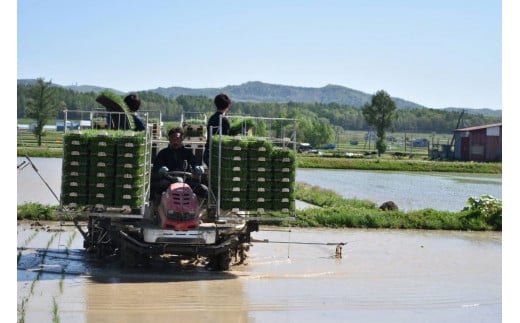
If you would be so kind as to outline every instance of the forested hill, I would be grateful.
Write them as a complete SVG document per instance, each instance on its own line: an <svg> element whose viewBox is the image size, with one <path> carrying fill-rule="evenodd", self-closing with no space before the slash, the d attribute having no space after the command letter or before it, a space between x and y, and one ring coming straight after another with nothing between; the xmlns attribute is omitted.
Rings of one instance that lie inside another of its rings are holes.
<svg viewBox="0 0 520 323"><path fill-rule="evenodd" d="M137 91L142 100L142 109L150 111L161 111L163 121L172 122L180 120L182 112L201 112L209 114L215 111L213 96L221 90L231 93L234 103L232 109L232 114L237 115L272 117L285 117L296 118L302 122L297 126L300 130L306 128L311 129L305 137L309 142L318 132L327 136L338 129L349 130L367 130L367 125L361 107L351 106L332 102L328 103L291 101L287 102L264 102L252 101L252 97L241 96L240 91L231 92L232 86L221 89L207 90L207 94L198 93L193 90L183 95L168 97L164 94L151 91ZM412 129L423 132L450 133L456 127L468 127L501 122L501 110L497 110L498 115L492 116L486 116L464 108L464 113L439 109L423 108L400 108L398 112L398 117L394 123L394 131L403 131ZM74 115L72 111L93 111L103 107L95 100L101 90L108 90L122 97L127 93L100 87L76 86L71 88L52 84L55 104L65 108L69 111L69 117L81 119L82 115ZM27 106L34 93L35 84L19 82L17 89L17 118L27 118ZM266 92L262 95L273 98L282 88L275 87L272 91L262 87ZM57 119L63 118L62 110L57 109L56 114ZM325 142L329 142L329 138L322 138ZM327 133L324 129L331 130ZM298 133L304 134L305 130ZM261 97L261 93L255 95ZM314 130L318 127L319 131Z"/></svg>
<svg viewBox="0 0 520 323"><path fill-rule="evenodd" d="M326 104L333 103L350 107L359 108L370 101L373 94L368 94L360 91L337 85L329 85L319 88L278 85L255 81L246 83L239 85L231 85L220 88L203 88L197 89L181 87L171 87L165 88L161 87L154 89L143 90L135 89L138 92L150 92L159 94L169 99L175 99L180 96L201 96L212 98L219 92L224 92L229 94L235 102L253 102L286 103L290 102L299 103L311 103ZM484 116L501 116L501 110L483 109L477 109L469 107L460 108L454 107L444 107L440 110L459 112L464 109L466 113L473 114L480 114ZM106 89L121 95L125 93L119 90L99 86L87 85L76 85L66 86L54 84L77 92L91 92L98 93ZM405 109L426 108L425 106L400 98L392 97L398 109ZM19 79L17 84L31 85L37 81L33 79Z"/></svg>
<svg viewBox="0 0 520 323"><path fill-rule="evenodd" d="M332 103L354 107L361 107L366 103L370 102L372 95L359 91L345 87L336 85L329 85L319 88L278 85L259 82L249 82L239 85L232 85L221 88L191 89L179 87L160 88L149 90L160 94L170 98L174 98L180 95L194 95L212 97L219 92L223 92L227 93L236 101L285 103L289 102L310 103L321 103L325 104ZM392 97L395 103L399 109L419 108L425 108L424 106L398 98Z"/></svg>

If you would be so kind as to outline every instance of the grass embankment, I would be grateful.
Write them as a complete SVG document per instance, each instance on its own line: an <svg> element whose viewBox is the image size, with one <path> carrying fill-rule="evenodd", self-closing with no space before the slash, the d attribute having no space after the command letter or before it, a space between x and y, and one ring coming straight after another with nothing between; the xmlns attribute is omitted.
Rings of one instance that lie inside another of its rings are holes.
<svg viewBox="0 0 520 323"><path fill-rule="evenodd" d="M415 172L413 171L426 172L446 172L469 173L477 173L502 174L502 163L498 162L481 163L477 162L449 161L426 160L421 159L398 158L386 155L379 158L374 157L370 158L355 158L315 157L299 156L296 161L297 163L297 168L314 168L337 169L374 170Z"/></svg>
<svg viewBox="0 0 520 323"><path fill-rule="evenodd" d="M382 211L375 203L365 200L345 199L333 191L301 183L296 183L296 198L321 207L318 208L309 208L296 211L296 221L290 223L294 226L332 227L367 228L419 229L442 230L493 230L502 231L502 201L486 196L468 199L467 208L458 212L440 211L429 209L408 212L398 211Z"/></svg>
<svg viewBox="0 0 520 323"><path fill-rule="evenodd" d="M296 220L288 222L282 222L281 225L288 225L302 227L361 228L423 229L436 230L471 230L478 231L493 230L502 231L502 205L501 200L483 197L477 199L469 198L468 203L468 208L459 212L438 211L431 209L407 212L399 211L383 211L374 203L370 201L343 198L333 191L297 182L295 191L297 199L319 206L296 211ZM58 215L58 206L46 206L36 203L29 203L18 207L18 220L56 220L69 221L74 217L70 215Z"/></svg>
<svg viewBox="0 0 520 323"><path fill-rule="evenodd" d="M44 158L63 158L63 152L62 148L53 148L43 147L41 148L18 148L17 151L17 155L18 157L22 157L28 155L29 157Z"/></svg>

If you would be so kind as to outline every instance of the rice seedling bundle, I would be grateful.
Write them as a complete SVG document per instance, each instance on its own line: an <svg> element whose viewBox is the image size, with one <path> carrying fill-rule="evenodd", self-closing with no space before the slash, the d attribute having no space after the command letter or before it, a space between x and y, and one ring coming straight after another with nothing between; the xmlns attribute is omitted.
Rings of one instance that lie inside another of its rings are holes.
<svg viewBox="0 0 520 323"><path fill-rule="evenodd" d="M130 130L135 128L135 124L133 118L130 116L132 113L124 101L122 97L108 90L105 90L96 97L96 101L105 107L109 112L114 112L109 114L109 118L114 122L114 126L119 129Z"/></svg>

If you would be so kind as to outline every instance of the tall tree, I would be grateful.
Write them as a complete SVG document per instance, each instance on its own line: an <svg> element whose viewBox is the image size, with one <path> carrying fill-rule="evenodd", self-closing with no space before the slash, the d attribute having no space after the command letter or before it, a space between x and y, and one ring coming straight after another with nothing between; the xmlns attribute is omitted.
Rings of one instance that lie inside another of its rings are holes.
<svg viewBox="0 0 520 323"><path fill-rule="evenodd" d="M311 139L307 140L313 145L318 146L326 144L333 142L334 134L334 128L330 124L329 120L325 118L320 117L313 121L313 131L314 133Z"/></svg>
<svg viewBox="0 0 520 323"><path fill-rule="evenodd" d="M44 129L45 124L51 119L55 118L57 111L56 101L53 87L51 87L51 82L45 82L43 78L38 78L37 83L30 91L26 104L25 116L35 119L36 124L33 130L34 135L37 137L38 146L41 146L42 138L45 134Z"/></svg>
<svg viewBox="0 0 520 323"><path fill-rule="evenodd" d="M386 151L387 145L385 140L386 138L386 129L392 128L393 122L397 117L396 105L388 93L383 90L381 90L372 95L371 104L365 104L362 109L363 115L367 124L375 127L377 136L376 147L379 156Z"/></svg>

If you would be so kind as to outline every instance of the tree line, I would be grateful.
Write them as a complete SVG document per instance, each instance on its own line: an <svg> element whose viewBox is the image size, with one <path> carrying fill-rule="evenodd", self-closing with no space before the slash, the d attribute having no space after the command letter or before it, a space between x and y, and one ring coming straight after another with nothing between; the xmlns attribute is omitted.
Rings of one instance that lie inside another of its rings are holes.
<svg viewBox="0 0 520 323"><path fill-rule="evenodd" d="M321 145L333 141L335 135L344 131L367 131L370 127L363 112L363 108L343 105L335 103L302 103L298 102L276 103L266 103L234 101L229 115L240 115L279 118L293 118L298 120L298 140L308 142L314 145ZM46 121L53 123L55 119L63 119L63 110L67 109L72 117L74 111L89 111L105 109L95 100L99 93L91 92L78 92L54 85L39 78L37 83L32 85L18 84L17 91L17 118L38 118L38 110L35 104L45 91L53 93L46 100L48 117ZM414 131L419 132L451 133L457 125L460 116L459 112L447 111L425 108L418 109L396 109L391 124L386 130L398 132ZM141 110L161 111L164 122L179 122L182 112L203 112L209 115L215 111L213 98L201 96L189 96L181 95L174 98L168 98L160 94L149 91L141 91L136 93L142 98ZM501 117L486 116L471 114L464 114L462 126L466 127L501 122Z"/></svg>

